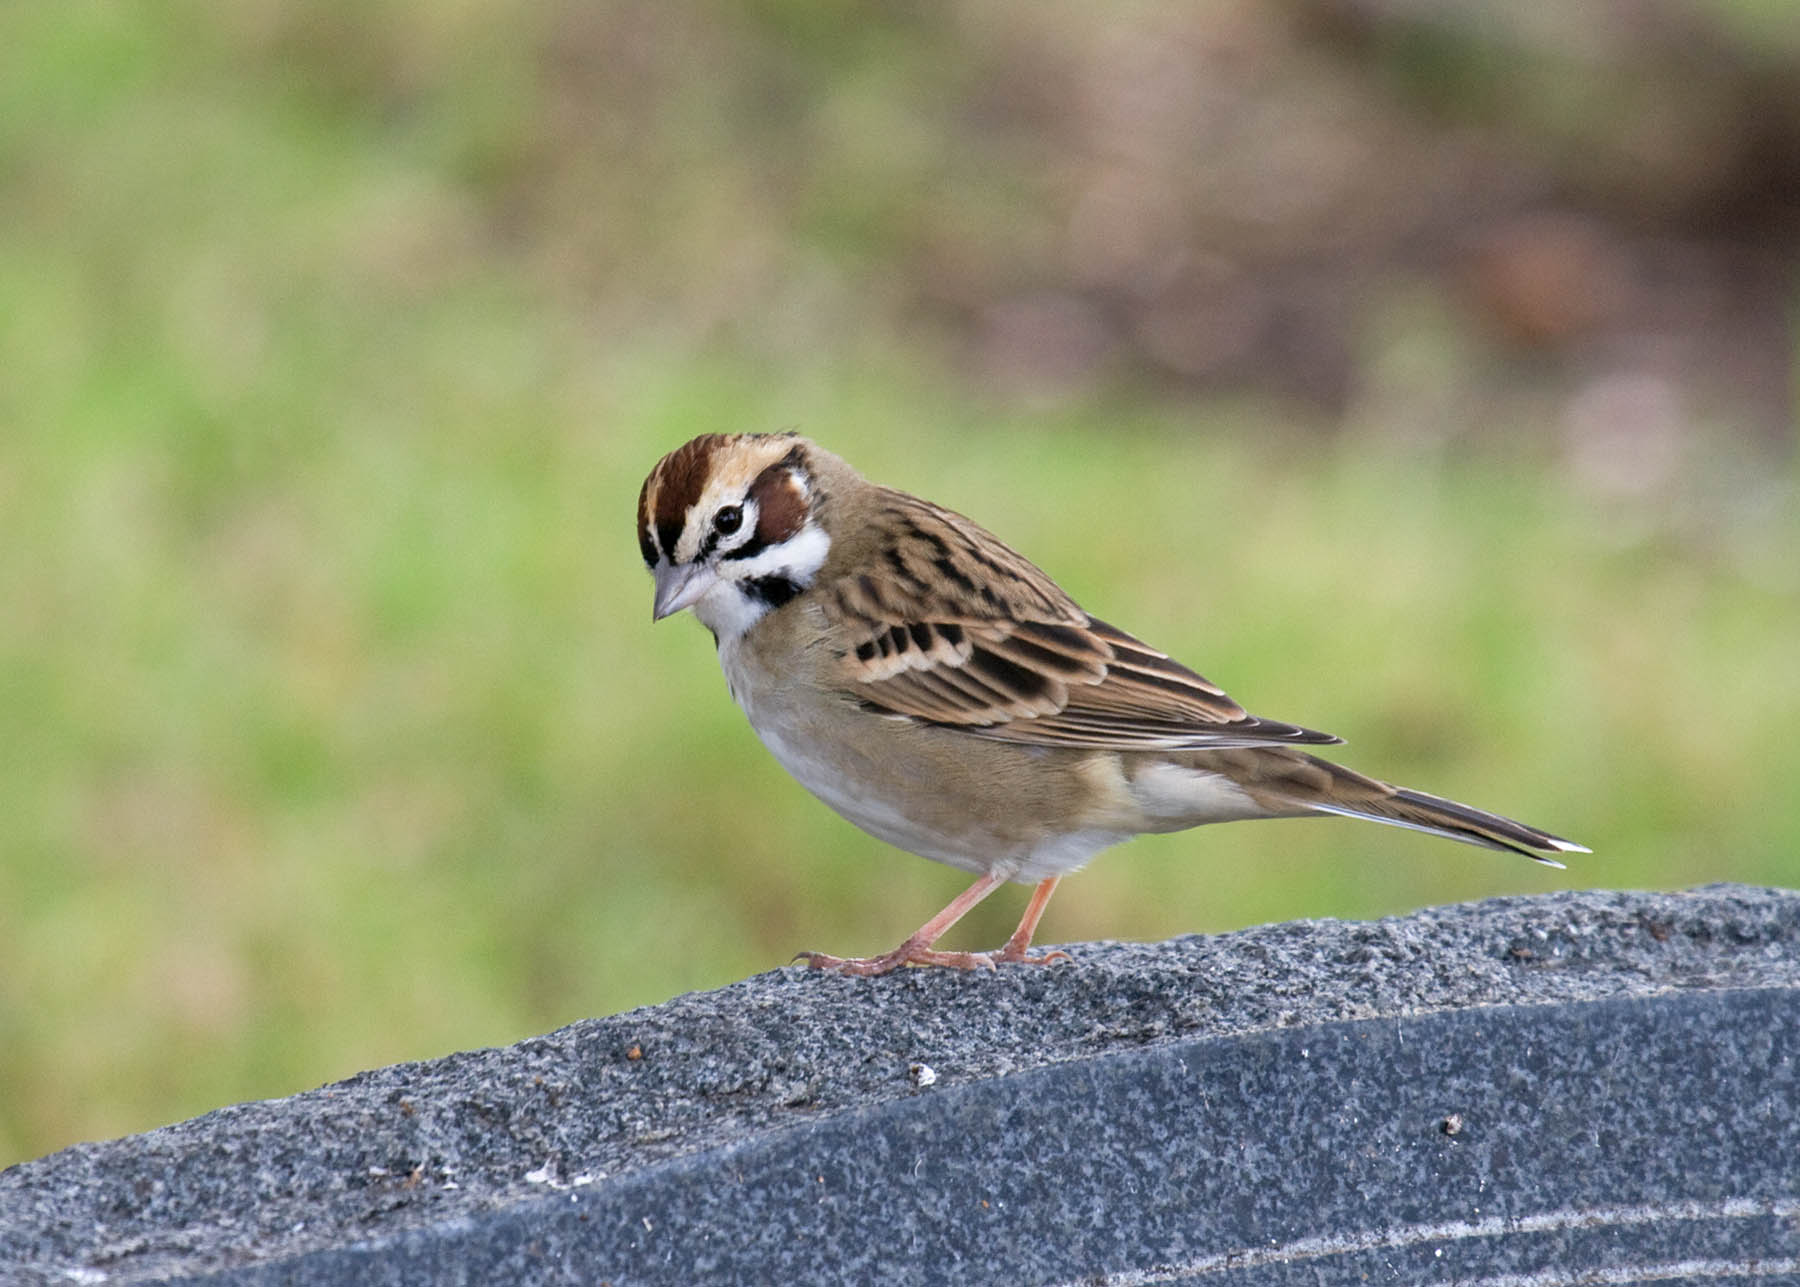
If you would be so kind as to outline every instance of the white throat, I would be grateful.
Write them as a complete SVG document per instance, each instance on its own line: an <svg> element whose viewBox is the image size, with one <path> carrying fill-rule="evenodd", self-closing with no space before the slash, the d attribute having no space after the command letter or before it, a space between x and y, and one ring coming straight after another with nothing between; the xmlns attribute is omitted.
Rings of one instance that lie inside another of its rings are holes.
<svg viewBox="0 0 1800 1287"><path fill-rule="evenodd" d="M695 616L711 630L721 645L740 637L775 607L786 582L797 592L809 587L829 554L830 538L816 522L808 522L800 531L787 540L744 560L723 560L720 565L721 575L716 584L692 606Z"/></svg>

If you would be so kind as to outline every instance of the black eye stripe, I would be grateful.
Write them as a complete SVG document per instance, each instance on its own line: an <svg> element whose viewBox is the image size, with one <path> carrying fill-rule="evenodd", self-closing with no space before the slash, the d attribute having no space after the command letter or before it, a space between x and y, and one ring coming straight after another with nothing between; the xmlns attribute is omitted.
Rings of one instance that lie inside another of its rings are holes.
<svg viewBox="0 0 1800 1287"><path fill-rule="evenodd" d="M733 549L727 551L720 557L730 560L738 560L751 558L763 552L769 546L759 535L754 535L743 544Z"/></svg>

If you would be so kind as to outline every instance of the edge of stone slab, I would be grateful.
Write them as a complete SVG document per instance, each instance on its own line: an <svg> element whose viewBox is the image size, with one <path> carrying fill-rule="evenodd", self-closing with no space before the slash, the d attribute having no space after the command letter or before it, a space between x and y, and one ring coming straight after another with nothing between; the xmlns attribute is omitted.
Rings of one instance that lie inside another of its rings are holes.
<svg viewBox="0 0 1800 1287"><path fill-rule="evenodd" d="M569 1187L603 1184L704 1149L967 1082L1174 1041L1201 1041L1264 1030L1487 1006L1557 1005L1688 990L1800 985L1800 892L1719 884L1679 893L1573 892L1446 906L1373 922L1304 921L1153 944L1073 944L1074 965L971 974L916 970L877 980L842 979L790 966L715 990L567 1027L514 1045L382 1068L288 1098L236 1105L134 1137L79 1145L0 1173L0 1265L56 1281L120 1282L276 1261L346 1242L377 1240Z"/></svg>

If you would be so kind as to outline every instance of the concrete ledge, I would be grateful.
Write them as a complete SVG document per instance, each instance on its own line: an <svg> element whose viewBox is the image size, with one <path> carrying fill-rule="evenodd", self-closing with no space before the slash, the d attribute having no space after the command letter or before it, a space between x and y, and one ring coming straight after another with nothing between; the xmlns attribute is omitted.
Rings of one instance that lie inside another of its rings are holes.
<svg viewBox="0 0 1800 1287"><path fill-rule="evenodd" d="M1580 893L1442 908L1377 923L1303 922L1151 945L1079 944L1073 966L966 975L927 971L854 981L789 968L499 1049L383 1069L285 1100L239 1105L138 1137L76 1147L0 1173L0 1282L289 1284L826 1282L1025 1283L1576 1282L1766 1282L1800 1273L1800 893L1718 885L1682 894Z"/></svg>

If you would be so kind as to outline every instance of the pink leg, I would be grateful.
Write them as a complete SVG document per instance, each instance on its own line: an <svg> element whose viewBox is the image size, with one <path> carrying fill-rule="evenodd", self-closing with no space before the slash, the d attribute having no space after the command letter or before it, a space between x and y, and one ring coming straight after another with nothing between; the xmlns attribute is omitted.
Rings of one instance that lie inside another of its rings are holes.
<svg viewBox="0 0 1800 1287"><path fill-rule="evenodd" d="M1058 959L1068 959L1066 953L1056 952L1033 957L1025 951L1059 878L1051 878L1039 884L1014 935L1003 948L993 953L941 952L931 950L931 946L1005 880L992 874L983 876L893 951L870 958L842 958L815 952L802 952L795 957L812 967L856 975L882 975L909 964L967 969L994 968L999 962L1044 963Z"/></svg>
<svg viewBox="0 0 1800 1287"><path fill-rule="evenodd" d="M990 957L997 963L1012 963L1045 964L1058 960L1072 960L1066 952L1055 950L1035 956L1030 955L1028 949L1037 927L1061 878L1051 877L1040 882L1035 889L1017 928L1006 944Z"/></svg>

